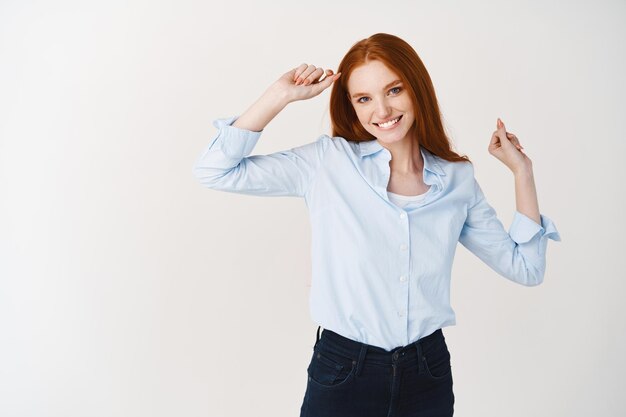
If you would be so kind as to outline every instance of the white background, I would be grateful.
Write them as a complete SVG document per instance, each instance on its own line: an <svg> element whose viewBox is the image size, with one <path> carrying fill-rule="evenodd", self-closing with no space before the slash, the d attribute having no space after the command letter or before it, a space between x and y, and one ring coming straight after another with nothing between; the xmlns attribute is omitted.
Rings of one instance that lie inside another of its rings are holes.
<svg viewBox="0 0 626 417"><path fill-rule="evenodd" d="M624 413L626 330L624 324L624 153L626 3L622 1L576 2L469 2L275 1L269 2L135 1L0 1L0 416L298 416L306 385L306 372L318 326L308 316L310 229L303 199L263 198L204 189L192 175L192 165L215 133L211 120L242 113L282 74L303 62L334 70L352 44L379 31L399 35L415 48L432 76L447 129L458 151L474 160L478 181L508 231L515 207L513 175L486 150L498 116L519 138L534 166L541 212L555 221L563 242L549 241L545 282L537 287L524 287L499 276L459 244L453 274L451 299L458 325L443 329L452 357L456 414L460 416L618 416ZM314 99L289 105L267 128L253 153L264 154L314 141L322 133L329 133L328 89Z"/></svg>

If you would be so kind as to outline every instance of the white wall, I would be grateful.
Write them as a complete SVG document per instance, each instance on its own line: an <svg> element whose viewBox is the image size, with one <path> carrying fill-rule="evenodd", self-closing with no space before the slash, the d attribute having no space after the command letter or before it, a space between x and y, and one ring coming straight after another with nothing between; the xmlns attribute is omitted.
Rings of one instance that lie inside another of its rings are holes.
<svg viewBox="0 0 626 417"><path fill-rule="evenodd" d="M4 1L0 5L0 416L297 416L306 386L306 371L317 327L308 316L310 230L304 200L236 195L202 188L192 174L192 165L215 132L212 119L241 113L281 74L303 62L334 69L351 44L376 32L394 33L413 45L431 73L447 127L459 151L472 157L481 186L508 230L515 206L513 176L486 150L498 116L519 137L534 166L541 212L554 220L564 241L549 241L546 281L539 287L522 287L499 276L459 244L453 276L452 301L458 325L444 329L451 355L458 416L622 416L625 362L624 291L624 127L626 4L622 1L578 2L371 2L273 2L133 1ZM254 153L268 153L313 141L321 133L329 133L328 90L312 100L292 104L268 126Z"/></svg>

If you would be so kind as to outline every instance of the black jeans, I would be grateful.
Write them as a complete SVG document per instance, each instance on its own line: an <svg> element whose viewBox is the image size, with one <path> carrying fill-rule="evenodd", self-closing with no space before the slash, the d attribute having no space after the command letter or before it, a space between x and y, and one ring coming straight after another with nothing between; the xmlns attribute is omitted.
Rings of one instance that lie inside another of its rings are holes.
<svg viewBox="0 0 626 417"><path fill-rule="evenodd" d="M321 338L319 326L312 357L307 370L308 377L305 395L299 417L448 417L453 415L454 405L453 383L449 352L441 329L411 344L388 351L383 348L358 342L324 328Z"/></svg>

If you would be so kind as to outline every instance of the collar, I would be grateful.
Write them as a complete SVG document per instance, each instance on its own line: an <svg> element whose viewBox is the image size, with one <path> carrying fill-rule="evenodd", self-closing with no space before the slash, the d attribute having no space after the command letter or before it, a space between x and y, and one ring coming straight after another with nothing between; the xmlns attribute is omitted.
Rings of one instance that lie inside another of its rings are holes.
<svg viewBox="0 0 626 417"><path fill-rule="evenodd" d="M424 161L424 169L434 173L442 176L446 175L438 160L438 157L434 155L422 146L420 148ZM359 150L359 154L361 158L370 155L379 151L385 149L375 138L374 140L362 141L358 142Z"/></svg>

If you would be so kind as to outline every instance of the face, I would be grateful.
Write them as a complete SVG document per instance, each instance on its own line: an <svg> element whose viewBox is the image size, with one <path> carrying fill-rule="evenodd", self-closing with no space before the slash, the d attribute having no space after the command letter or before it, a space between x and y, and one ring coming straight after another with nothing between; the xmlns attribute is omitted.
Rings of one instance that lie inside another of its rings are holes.
<svg viewBox="0 0 626 417"><path fill-rule="evenodd" d="M405 85L400 80L399 76L380 61L374 60L353 70L347 84L349 97L358 118L363 127L383 144L392 144L398 142L411 140L408 135L415 119L413 106ZM380 124L389 121L395 121L396 117L400 119L394 124Z"/></svg>

